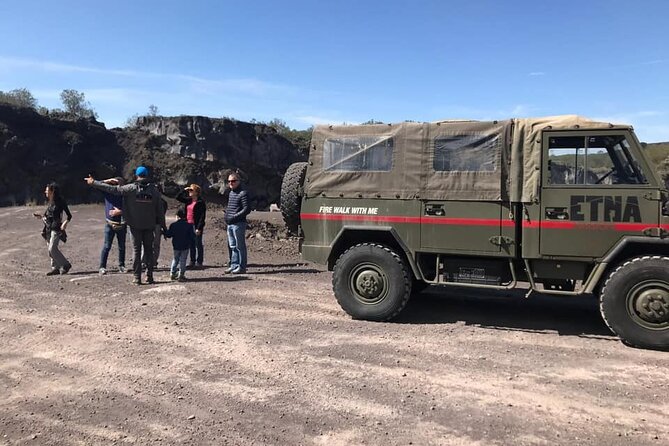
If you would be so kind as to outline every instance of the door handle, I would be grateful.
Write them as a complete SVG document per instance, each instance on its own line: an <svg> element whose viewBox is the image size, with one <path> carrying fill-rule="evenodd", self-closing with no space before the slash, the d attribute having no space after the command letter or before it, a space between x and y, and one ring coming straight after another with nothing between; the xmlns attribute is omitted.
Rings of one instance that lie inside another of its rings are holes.
<svg viewBox="0 0 669 446"><path fill-rule="evenodd" d="M425 213L426 215L435 216L443 216L445 215L445 211L443 207L443 205L437 204L428 204L425 208Z"/></svg>
<svg viewBox="0 0 669 446"><path fill-rule="evenodd" d="M569 214L566 208L560 207L553 208L545 208L545 215L546 219L551 220L569 220Z"/></svg>

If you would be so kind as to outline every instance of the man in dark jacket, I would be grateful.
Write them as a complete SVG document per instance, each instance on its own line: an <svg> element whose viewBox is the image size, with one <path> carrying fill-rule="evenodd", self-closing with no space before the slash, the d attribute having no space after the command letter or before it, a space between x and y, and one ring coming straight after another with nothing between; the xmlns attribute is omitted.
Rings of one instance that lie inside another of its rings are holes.
<svg viewBox="0 0 669 446"><path fill-rule="evenodd" d="M155 185L148 180L148 169L142 165L135 170L136 181L130 184L119 186L108 185L101 181L96 181L90 176L85 179L88 184L97 189L113 194L123 196L123 209L127 224L130 228L133 239L134 256L133 267L134 278L132 283L141 284L142 258L142 247L146 255L147 267L147 283L154 283L153 272L153 251L154 229L157 224L166 231L165 216L162 209L161 195Z"/></svg>
<svg viewBox="0 0 669 446"><path fill-rule="evenodd" d="M196 266L203 267L203 257L204 253L203 240L203 234L206 217L206 204L201 195L201 189L199 185L195 184L191 184L178 194L176 198L178 201L185 204L186 216L186 221L194 226L196 236L190 248L190 267Z"/></svg>
<svg viewBox="0 0 669 446"><path fill-rule="evenodd" d="M245 240L245 233L247 225L246 217L250 212L249 202L247 192L241 187L239 174L233 172L229 174L227 182L230 188L230 192L227 206L225 212L224 217L227 227L228 244L231 251L230 267L226 269L226 273L237 274L245 274L247 265L247 252Z"/></svg>

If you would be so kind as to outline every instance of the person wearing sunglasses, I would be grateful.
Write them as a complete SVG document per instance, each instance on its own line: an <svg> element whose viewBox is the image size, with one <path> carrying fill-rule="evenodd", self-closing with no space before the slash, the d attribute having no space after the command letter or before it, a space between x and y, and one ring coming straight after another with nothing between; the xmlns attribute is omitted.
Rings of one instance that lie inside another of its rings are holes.
<svg viewBox="0 0 669 446"><path fill-rule="evenodd" d="M224 272L234 274L242 274L246 273L247 261L247 252L245 238L247 223L246 217L250 212L249 202L247 193L240 183L240 178L238 174L234 172L228 175L227 183L230 189L228 204L225 211L224 218L227 225L227 229L228 245L230 249L231 257L229 266Z"/></svg>

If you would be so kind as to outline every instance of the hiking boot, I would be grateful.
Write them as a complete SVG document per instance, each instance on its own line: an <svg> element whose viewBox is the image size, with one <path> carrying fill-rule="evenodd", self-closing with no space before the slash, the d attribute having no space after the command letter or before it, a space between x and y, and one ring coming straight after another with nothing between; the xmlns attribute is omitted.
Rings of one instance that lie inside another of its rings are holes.
<svg viewBox="0 0 669 446"><path fill-rule="evenodd" d="M234 274L244 274L246 273L246 269L239 267L238 267L234 269L229 273Z"/></svg>
<svg viewBox="0 0 669 446"><path fill-rule="evenodd" d="M70 270L72 267L73 266L69 263L62 268L61 274L67 274Z"/></svg>
<svg viewBox="0 0 669 446"><path fill-rule="evenodd" d="M119 273L125 273L127 272L125 266L121 265L118 268Z"/></svg>
<svg viewBox="0 0 669 446"><path fill-rule="evenodd" d="M155 282L153 276L147 276L147 280L146 278L147 284L154 284Z"/></svg>
<svg viewBox="0 0 669 446"><path fill-rule="evenodd" d="M102 267L99 270L99 275L106 275L107 273L107 272L106 268Z"/></svg>
<svg viewBox="0 0 669 446"><path fill-rule="evenodd" d="M171 273L170 276L170 280L174 281L177 280L178 276L176 273Z"/></svg>
<svg viewBox="0 0 669 446"><path fill-rule="evenodd" d="M140 285L142 284L141 279L140 277L134 277L132 283L136 285Z"/></svg>
<svg viewBox="0 0 669 446"><path fill-rule="evenodd" d="M185 276L179 276L177 280L179 281L177 282L186 282L187 280Z"/></svg>
<svg viewBox="0 0 669 446"><path fill-rule="evenodd" d="M60 270L56 269L52 269L52 270L46 273L46 277L47 276L59 275L60 274Z"/></svg>

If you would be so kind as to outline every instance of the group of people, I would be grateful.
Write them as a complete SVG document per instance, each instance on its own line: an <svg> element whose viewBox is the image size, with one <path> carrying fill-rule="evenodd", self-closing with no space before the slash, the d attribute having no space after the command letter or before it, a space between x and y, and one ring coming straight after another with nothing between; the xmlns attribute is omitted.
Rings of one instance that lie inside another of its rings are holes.
<svg viewBox="0 0 669 446"><path fill-rule="evenodd" d="M149 179L149 170L142 165L135 169L135 181L128 184L120 177L97 181L91 175L84 179L87 184L103 192L105 204L104 242L100 256L99 271L101 275L107 274L107 260L115 238L117 240L119 261L118 272L126 272L125 261L125 244L128 227L132 238L134 258L132 267L133 283L142 284L142 271L146 270L146 283L154 283L154 270L157 266L160 249L160 237L171 238L174 252L169 274L172 280L185 281L188 258L190 254L190 268L202 267L204 262L204 248L203 239L206 216L206 204L202 196L202 188L196 184L189 185L175 197L182 205L176 212L176 221L167 227L165 217L168 203L163 199L158 186ZM247 254L245 238L247 223L246 218L250 211L248 196L241 184L240 176L235 172L231 172L226 179L230 192L224 218L226 223L230 259L226 274L245 274L247 266ZM72 216L57 184L51 182L45 189L47 208L43 214L35 213L35 217L42 218L44 225L43 236L46 240L52 269L46 275L66 274L72 266L59 249L59 243L67 238L66 228Z"/></svg>

